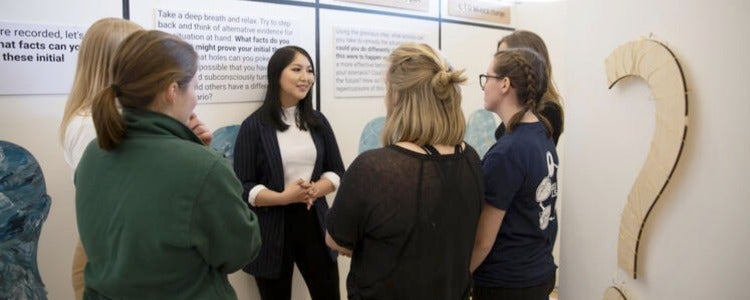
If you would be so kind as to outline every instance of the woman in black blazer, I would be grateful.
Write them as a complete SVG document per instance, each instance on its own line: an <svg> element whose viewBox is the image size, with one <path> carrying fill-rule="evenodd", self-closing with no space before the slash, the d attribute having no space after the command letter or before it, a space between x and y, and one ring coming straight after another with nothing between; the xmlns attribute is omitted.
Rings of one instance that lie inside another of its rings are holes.
<svg viewBox="0 0 750 300"><path fill-rule="evenodd" d="M263 244L260 253L255 261L246 266L243 270L255 277L262 299L290 299L293 267L296 262L313 299L339 299L339 278L336 260L337 254L324 244L324 219L329 207L324 197L337 188L344 169L338 146L330 124L321 113L313 110L311 91L315 78L311 57L304 49L294 46L287 46L277 50L270 59L267 70L268 86L264 102L260 108L243 121L239 131L234 151L234 169L244 188L243 196L259 219Z"/></svg>

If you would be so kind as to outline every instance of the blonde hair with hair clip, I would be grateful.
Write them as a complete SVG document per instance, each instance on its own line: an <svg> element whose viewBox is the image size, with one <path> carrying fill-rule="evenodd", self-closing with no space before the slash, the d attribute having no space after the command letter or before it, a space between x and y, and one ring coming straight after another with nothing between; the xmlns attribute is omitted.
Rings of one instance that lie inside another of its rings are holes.
<svg viewBox="0 0 750 300"><path fill-rule="evenodd" d="M465 120L461 105L462 98L459 84L467 81L463 74L464 70L454 70L442 56L427 44L408 43L400 46L391 53L388 60L390 64L386 76L387 89L386 98L388 113L381 138L383 145L387 146L400 142L410 142L420 145L457 145L463 142L465 130Z"/></svg>
<svg viewBox="0 0 750 300"><path fill-rule="evenodd" d="M89 114L94 98L98 92L107 86L111 81L109 70L115 51L120 43L133 32L141 30L141 26L131 21L117 18L104 18L93 23L86 32L80 45L74 81L66 103L64 112L59 131L61 141L65 138L65 130L75 115Z"/></svg>

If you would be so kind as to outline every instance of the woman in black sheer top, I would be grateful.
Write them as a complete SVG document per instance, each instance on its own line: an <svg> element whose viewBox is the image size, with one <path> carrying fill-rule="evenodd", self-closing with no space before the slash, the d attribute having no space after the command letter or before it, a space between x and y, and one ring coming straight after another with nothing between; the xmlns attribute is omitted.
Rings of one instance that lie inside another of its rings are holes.
<svg viewBox="0 0 750 300"><path fill-rule="evenodd" d="M332 248L353 258L347 281L348 299L459 299L467 296L470 282L469 265L483 194L483 182L478 155L473 148L463 142L465 129L459 84L465 81L462 70L454 71L437 52L426 44L405 44L393 51L389 58L386 103L388 113L382 136L383 148L367 151L356 158L345 174L333 205L326 218L327 230L326 242Z"/></svg>

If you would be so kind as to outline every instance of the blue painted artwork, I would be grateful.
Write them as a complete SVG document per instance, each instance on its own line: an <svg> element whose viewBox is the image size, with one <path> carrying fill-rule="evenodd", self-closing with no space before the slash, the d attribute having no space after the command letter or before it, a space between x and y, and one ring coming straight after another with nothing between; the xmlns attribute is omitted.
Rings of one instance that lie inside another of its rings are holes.
<svg viewBox="0 0 750 300"><path fill-rule="evenodd" d="M233 164L233 159L235 143L239 131L240 125L230 125L228 126L222 127L213 132L213 137L211 142L210 147L217 151L229 160L230 164Z"/></svg>
<svg viewBox="0 0 750 300"><path fill-rule="evenodd" d="M498 124L493 113L484 109L480 109L473 112L468 118L465 139L468 144L475 148L481 159L489 149L495 142L494 133Z"/></svg>
<svg viewBox="0 0 750 300"><path fill-rule="evenodd" d="M44 178L40 166L32 155L22 147L5 141L0 141L0 299L47 299L46 291L38 270L37 261L37 248L42 226L49 212L51 199L47 194Z"/></svg>
<svg viewBox="0 0 750 300"><path fill-rule="evenodd" d="M385 117L377 117L367 123L363 130L360 138L359 147L359 154L360 154L368 150L374 149L382 147L382 145L380 142L380 136L384 126L385 121Z"/></svg>

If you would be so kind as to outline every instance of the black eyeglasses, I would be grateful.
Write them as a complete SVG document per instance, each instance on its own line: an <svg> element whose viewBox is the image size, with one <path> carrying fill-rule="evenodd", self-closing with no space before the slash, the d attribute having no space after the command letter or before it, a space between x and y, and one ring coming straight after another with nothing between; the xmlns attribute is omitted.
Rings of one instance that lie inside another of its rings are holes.
<svg viewBox="0 0 750 300"><path fill-rule="evenodd" d="M480 74L479 77L479 81L480 87L483 91L484 89L489 77L490 78L501 79L505 77L506 76L495 76L484 74Z"/></svg>

